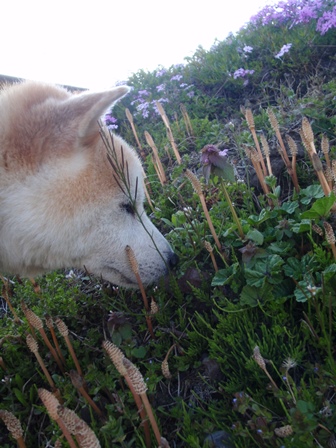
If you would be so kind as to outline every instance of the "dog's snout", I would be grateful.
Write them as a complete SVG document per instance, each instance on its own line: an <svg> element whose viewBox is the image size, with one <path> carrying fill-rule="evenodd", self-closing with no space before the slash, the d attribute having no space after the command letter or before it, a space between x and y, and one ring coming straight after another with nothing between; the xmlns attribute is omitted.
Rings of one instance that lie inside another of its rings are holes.
<svg viewBox="0 0 336 448"><path fill-rule="evenodd" d="M179 258L178 255L173 252L170 256L168 261L169 265L170 268L174 268L178 263L179 262Z"/></svg>

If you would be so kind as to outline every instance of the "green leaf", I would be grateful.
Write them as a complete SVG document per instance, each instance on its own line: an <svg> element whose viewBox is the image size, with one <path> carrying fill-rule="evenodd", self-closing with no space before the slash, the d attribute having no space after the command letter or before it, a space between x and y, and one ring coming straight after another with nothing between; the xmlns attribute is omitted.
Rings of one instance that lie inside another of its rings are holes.
<svg viewBox="0 0 336 448"><path fill-rule="evenodd" d="M328 281L335 276L336 272L336 263L334 263L329 266L323 271L324 280L327 281Z"/></svg>
<svg viewBox="0 0 336 448"><path fill-rule="evenodd" d="M214 286L222 286L230 283L232 279L233 279L239 268L239 263L233 263L229 268L220 270L217 272L213 278L211 285Z"/></svg>
<svg viewBox="0 0 336 448"><path fill-rule="evenodd" d="M265 209L264 209L260 212L259 216L256 215L252 215L248 217L248 222L253 225L254 224L259 224L265 221L271 217L270 213L271 212Z"/></svg>
<svg viewBox="0 0 336 448"><path fill-rule="evenodd" d="M281 209L282 210L289 214L293 214L295 211L299 206L299 205L298 201L289 201L282 204Z"/></svg>
<svg viewBox="0 0 336 448"><path fill-rule="evenodd" d="M279 242L275 242L270 244L267 250L269 252L275 254L282 255L291 251L292 251L293 247L293 243L292 242L288 242L280 241Z"/></svg>
<svg viewBox="0 0 336 448"><path fill-rule="evenodd" d="M240 301L241 305L245 305L252 306L252 307L257 306L259 302L265 302L266 300L270 300L272 297L272 287L269 286L260 288L254 287L249 285L245 285L243 289L240 296Z"/></svg>
<svg viewBox="0 0 336 448"><path fill-rule="evenodd" d="M24 394L19 389L15 388L12 389L15 395L19 402L25 406L26 408L29 405Z"/></svg>
<svg viewBox="0 0 336 448"><path fill-rule="evenodd" d="M303 275L302 268L300 261L297 258L291 257L287 259L286 263L283 268L284 272L286 276L291 277L297 280L301 279Z"/></svg>
<svg viewBox="0 0 336 448"><path fill-rule="evenodd" d="M309 219L303 219L302 221L291 224L291 230L295 233L299 234L300 233L309 232L311 227L311 220Z"/></svg>
<svg viewBox="0 0 336 448"><path fill-rule="evenodd" d="M132 356L133 354L136 358L143 359L146 355L147 351L145 347L143 346L142 346L132 349Z"/></svg>
<svg viewBox="0 0 336 448"><path fill-rule="evenodd" d="M230 182L235 182L235 177L233 168L231 164L227 162L220 167L222 168L217 167L213 167L213 169L212 173L224 179L225 181Z"/></svg>
<svg viewBox="0 0 336 448"><path fill-rule="evenodd" d="M300 201L304 204L307 205L313 200L311 199L316 199L324 197L324 193L322 188L321 185L317 184L316 185L312 185L300 191L300 195L303 196Z"/></svg>
<svg viewBox="0 0 336 448"><path fill-rule="evenodd" d="M253 267L245 269L245 275L247 284L251 286L260 287L264 285L266 281L271 284L276 284L282 281L283 278L282 273L282 265L284 264L284 260L278 255L272 255L262 259L258 259L255 263Z"/></svg>
<svg viewBox="0 0 336 448"><path fill-rule="evenodd" d="M301 214L301 218L306 219L319 219L323 217L325 218L328 216L331 209L335 202L336 198L335 194L332 191L328 197L324 197L316 200L311 209Z"/></svg>
<svg viewBox="0 0 336 448"><path fill-rule="evenodd" d="M247 233L246 238L251 240L257 244L258 245L262 245L264 241L264 237L263 234L256 229L252 229Z"/></svg>

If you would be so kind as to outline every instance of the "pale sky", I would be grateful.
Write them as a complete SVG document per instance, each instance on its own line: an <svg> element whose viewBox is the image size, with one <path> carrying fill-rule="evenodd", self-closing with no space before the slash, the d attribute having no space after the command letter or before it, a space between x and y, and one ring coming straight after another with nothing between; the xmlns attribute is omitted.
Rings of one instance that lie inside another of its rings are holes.
<svg viewBox="0 0 336 448"><path fill-rule="evenodd" d="M2 0L0 12L0 74L92 89L104 89L112 86L118 81L126 80L129 75L142 69L151 71L161 65L166 67L183 62L184 57L193 55L198 46L209 49L216 39L224 40L230 32L236 32L255 14L264 6L275 0L172 0L166 1L144 0L81 0L59 0L55 1L43 0Z"/></svg>

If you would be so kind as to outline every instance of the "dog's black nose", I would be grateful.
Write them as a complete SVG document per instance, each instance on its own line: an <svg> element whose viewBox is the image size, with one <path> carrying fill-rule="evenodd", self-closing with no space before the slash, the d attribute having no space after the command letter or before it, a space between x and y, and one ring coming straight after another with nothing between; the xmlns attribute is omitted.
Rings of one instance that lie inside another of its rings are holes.
<svg viewBox="0 0 336 448"><path fill-rule="evenodd" d="M169 261L168 259L169 267L171 268L175 267L178 264L179 260L179 256L174 253L173 252L170 256Z"/></svg>

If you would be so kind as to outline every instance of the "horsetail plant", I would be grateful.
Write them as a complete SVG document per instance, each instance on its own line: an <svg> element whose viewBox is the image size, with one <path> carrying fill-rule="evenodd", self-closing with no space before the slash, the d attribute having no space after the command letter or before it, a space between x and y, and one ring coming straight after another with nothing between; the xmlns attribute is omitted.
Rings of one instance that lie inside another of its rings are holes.
<svg viewBox="0 0 336 448"><path fill-rule="evenodd" d="M145 308L146 314L146 320L148 329L150 334L152 338L155 338L154 332L153 330L151 316L149 315L150 311L148 300L143 283L142 282L139 272L139 267L133 250L128 244L125 249L129 264L135 276L141 293Z"/></svg>
<svg viewBox="0 0 336 448"><path fill-rule="evenodd" d="M157 148L152 137L149 133L149 132L145 131L144 135L148 144L151 148L153 152L153 159L152 157L154 167L156 171L160 181L161 185L163 186L167 181L166 175L162 164L159 155Z"/></svg>
<svg viewBox="0 0 336 448"><path fill-rule="evenodd" d="M55 421L58 425L63 433L66 439L69 444L70 448L78 448L63 420L59 414L58 411L60 404L59 400L50 392L43 388L39 388L38 393L39 397L43 403L51 419Z"/></svg>
<svg viewBox="0 0 336 448"><path fill-rule="evenodd" d="M79 363L76 355L69 337L69 331L67 326L63 321L62 319L58 318L57 318L55 322L58 329L60 333L63 337L65 341L71 356L75 364L77 371L81 377L82 376L83 376L82 370Z"/></svg>
<svg viewBox="0 0 336 448"><path fill-rule="evenodd" d="M264 134L261 134L260 139L262 146L263 152L265 156L267 165L268 173L270 175L272 175L272 168L270 158L270 152L269 145Z"/></svg>
<svg viewBox="0 0 336 448"><path fill-rule="evenodd" d="M265 361L260 352L260 350L258 346L255 346L254 350L253 351L253 358L261 369L262 369L267 376L276 390L278 387L269 373L266 367L266 365Z"/></svg>
<svg viewBox="0 0 336 448"><path fill-rule="evenodd" d="M57 413L61 417L63 421L65 426L70 434L74 435L78 443L79 448L101 448L100 443L95 434L85 421L78 417L78 415L73 411L63 406L58 406Z"/></svg>
<svg viewBox="0 0 336 448"><path fill-rule="evenodd" d="M144 162L146 159L146 155L143 149L138 136L134 123L133 117L131 113L127 107L125 110L126 116L131 126L132 131L138 146L141 157L143 160Z"/></svg>
<svg viewBox="0 0 336 448"><path fill-rule="evenodd" d="M39 353L39 349L37 341L34 338L30 333L26 337L26 341L27 345L30 350L35 356L43 372L46 377L48 382L52 389L52 390L56 390L56 387L54 382L46 367L42 358Z"/></svg>
<svg viewBox="0 0 336 448"><path fill-rule="evenodd" d="M42 337L42 338L61 371L64 373L64 368L60 359L56 351L49 340L45 332L43 327L43 323L42 319L38 316L22 302L22 308L27 319L30 325L39 332Z"/></svg>
<svg viewBox="0 0 336 448"><path fill-rule="evenodd" d="M292 179L296 193L300 193L300 187L298 181L297 173L296 168L296 162L298 151L297 145L291 136L287 135L286 134L286 138L288 146L289 147L292 159L291 168L292 169L291 174Z"/></svg>
<svg viewBox="0 0 336 448"><path fill-rule="evenodd" d="M278 121L272 109L271 108L267 108L267 114L271 125L275 133L279 143L280 147L280 154L290 174L291 167L291 164L288 157L287 151L285 146L281 135Z"/></svg>
<svg viewBox="0 0 336 448"><path fill-rule="evenodd" d="M127 370L123 363L125 356L123 353L116 345L109 341L105 340L102 345L110 359L119 373L119 374L123 376L131 392L139 412L143 425L146 444L149 448L151 444L149 426L147 419L147 414L143 406L141 399L135 390L132 382L130 378Z"/></svg>
<svg viewBox="0 0 336 448"><path fill-rule="evenodd" d="M53 321L52 317L47 314L45 316L46 324L49 330L58 355L63 364L65 365L65 359L63 355L57 339L56 334L54 328Z"/></svg>
<svg viewBox="0 0 336 448"><path fill-rule="evenodd" d="M332 227L328 222L324 221L323 224L325 231L325 236L326 240L330 246L331 247L334 259L335 261L336 259L336 239L333 228Z"/></svg>
<svg viewBox="0 0 336 448"><path fill-rule="evenodd" d="M150 404L147 395L147 385L146 385L142 375L139 370L131 361L124 357L122 361L130 380L133 386L135 393L140 396L143 404L145 408L151 425L156 439L159 445L161 444L161 434L156 421Z"/></svg>
<svg viewBox="0 0 336 448"><path fill-rule="evenodd" d="M161 103L157 101L155 103L157 108L166 127L169 141L171 145L177 161L179 165L180 164L182 163L182 160L176 144L174 138L170 125L169 119L168 118Z"/></svg>
<svg viewBox="0 0 336 448"><path fill-rule="evenodd" d="M261 150L260 146L255 129L255 124L253 114L251 109L246 107L245 112L245 118L253 138L257 152L259 156L259 159L264 177L268 175L266 167Z"/></svg>
<svg viewBox="0 0 336 448"><path fill-rule="evenodd" d="M77 390L83 397L91 407L97 415L101 418L103 417L103 414L101 410L92 399L85 389L85 384L82 377L79 375L77 371L73 370L69 371L69 376L73 385Z"/></svg>
<svg viewBox="0 0 336 448"><path fill-rule="evenodd" d="M25 442L23 438L23 430L21 424L19 420L15 415L8 411L0 409L0 418L2 419L6 426L8 430L16 441L19 448L26 448L26 446Z"/></svg>
<svg viewBox="0 0 336 448"><path fill-rule="evenodd" d="M197 195L199 196L202 207L207 221L212 235L219 251L222 252L222 247L217 235L210 216L206 203L204 195L200 181L194 173L188 169L186 169L185 172L186 177L189 179Z"/></svg>

